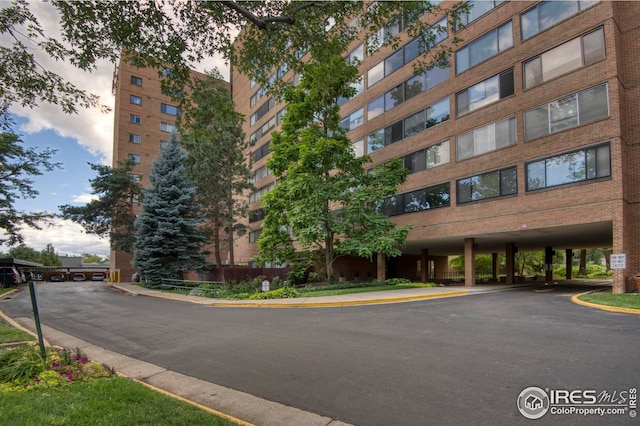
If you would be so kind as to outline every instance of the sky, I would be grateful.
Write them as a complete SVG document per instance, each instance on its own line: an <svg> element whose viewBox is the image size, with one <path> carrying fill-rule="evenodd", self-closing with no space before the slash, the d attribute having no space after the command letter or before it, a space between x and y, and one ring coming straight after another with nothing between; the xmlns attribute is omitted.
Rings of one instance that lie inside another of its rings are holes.
<svg viewBox="0 0 640 426"><path fill-rule="evenodd" d="M39 150L49 148L57 150L51 161L62 163L62 168L33 178L33 186L40 194L34 199L20 199L15 204L16 209L24 212L47 211L60 214L59 205L84 205L92 199L90 180L97 176L88 163L112 166L114 113L103 113L98 109L80 110L74 115L65 114L58 106L43 104L33 110L14 105L10 110L16 122L15 130L20 134L24 148L34 147ZM39 230L24 227L21 232L26 246L39 251L51 243L59 256L79 256L85 253L109 256L109 241L84 232L80 225L63 219L55 219L52 225ZM101 103L113 109L115 99L111 91L114 64L107 61L100 62L93 73L82 72L67 64L56 62L44 55L37 56L40 64L64 77L80 88L100 96ZM59 34L58 19L54 8L49 2L32 2L30 8L48 35ZM229 71L223 60L211 58L208 62L194 66L198 71L210 70L216 66L228 81ZM0 0L0 8L10 5L8 1ZM0 251L7 251L9 247L0 245ZM8 43L6 39L0 38L2 45Z"/></svg>

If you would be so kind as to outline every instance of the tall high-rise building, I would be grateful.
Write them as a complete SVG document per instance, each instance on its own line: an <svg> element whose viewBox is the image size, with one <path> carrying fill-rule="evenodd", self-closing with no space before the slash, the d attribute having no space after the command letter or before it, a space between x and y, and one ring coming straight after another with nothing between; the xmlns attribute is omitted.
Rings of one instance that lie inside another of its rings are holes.
<svg viewBox="0 0 640 426"><path fill-rule="evenodd" d="M142 185L148 186L151 166L158 156L161 144L169 139L176 130L176 119L180 112L176 102L163 92L159 74L162 70L147 68L140 68L123 59L117 66L114 73L113 92L115 96L114 125L113 166L124 160L131 159L136 163L133 172L140 176ZM131 264L132 255L124 252L112 250L110 256L111 270L120 273L123 280L129 280L135 270ZM194 77L205 78L204 74L192 71ZM139 211L140 205L134 207Z"/></svg>
<svg viewBox="0 0 640 426"><path fill-rule="evenodd" d="M402 32L399 48L385 47L365 56L365 38L353 42L344 57L359 57L362 78L356 95L341 106L342 119L357 154L370 154L373 165L400 157L411 174L396 196L385 200L384 210L398 225L413 225L401 257L391 259L351 260L335 265L348 279L373 275L382 270L389 277L397 276L424 280L446 277L448 256L465 254L465 284L476 284L474 254L506 254L505 281L515 280L514 254L520 252L544 250L546 274L550 273L553 253L564 251L570 267L573 249L609 248L618 256L613 278L613 292L623 292L631 287L631 277L640 271L640 168L633 165L640 163L640 29L634 19L640 15L640 1L469 1L474 5L459 31L440 32L437 42L448 45L455 36L463 40L455 49L448 68L434 68L416 76L413 71L418 42ZM167 140L174 127L176 107L161 91L157 70L144 70L121 62L115 79L116 109L114 136L114 163L130 157L140 162L135 171L146 176L163 140ZM248 235L237 240L236 258L248 264L255 255L264 212L260 208L260 198L276 181L266 166L271 131L278 129L286 106L232 67L231 88L236 109L247 117L243 131L254 144L248 153L257 190L249 195ZM132 270L129 255L116 252L111 255L112 269L121 269L125 280ZM297 79L292 70L274 70L274 78ZM422 18L436 26L445 16L429 15Z"/></svg>
<svg viewBox="0 0 640 426"><path fill-rule="evenodd" d="M412 70L419 44L402 32L399 48L385 47L366 57L365 39L354 42L344 56L358 56L363 77L356 96L342 104L343 127L347 129L356 153L371 155L373 165L400 157L411 174L397 195L384 201L384 210L398 225L413 225L401 257L370 262L350 262L335 266L349 277L382 269L387 275L425 279L442 277L447 271L447 256L465 254L465 284L475 285L475 253L506 254L506 282L515 280L514 253L538 250L545 251L545 270L549 275L554 251L566 251L569 267L573 249L609 248L627 263L613 274L614 292L623 292L640 268L640 166L640 126L640 29L635 21L640 14L639 1L534 1L475 1L459 32L439 32L438 43L448 44L456 36L464 41L456 47L448 68L434 68L416 76ZM237 110L248 118L243 130L254 143L249 154L257 190L250 195L249 232L236 251L249 260L255 254L263 216L259 198L273 186L275 180L266 167L271 131L278 128L285 106L247 77L232 69L232 91ZM274 78L295 79L294 71L274 70ZM431 15L423 17L435 25L445 17ZM131 130L122 130L121 141Z"/></svg>

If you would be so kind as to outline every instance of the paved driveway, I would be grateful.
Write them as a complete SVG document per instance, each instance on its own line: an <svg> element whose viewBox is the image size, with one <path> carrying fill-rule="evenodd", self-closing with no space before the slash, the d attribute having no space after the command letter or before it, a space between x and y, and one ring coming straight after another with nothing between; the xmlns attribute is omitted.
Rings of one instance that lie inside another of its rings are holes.
<svg viewBox="0 0 640 426"><path fill-rule="evenodd" d="M495 293L385 305L329 308L285 309L219 308L119 294L101 283L49 283L39 286L41 320L49 326L105 348L191 376L353 424L376 425L475 424L506 425L531 423L519 413L516 404L520 391L531 386L554 390L593 390L619 393L639 386L638 357L640 342L637 316L599 311L570 303L570 296L581 289L573 287L537 293L534 287ZM537 424L635 424L629 415L600 417L545 415ZM29 314L28 294L0 302L0 309L13 318Z"/></svg>

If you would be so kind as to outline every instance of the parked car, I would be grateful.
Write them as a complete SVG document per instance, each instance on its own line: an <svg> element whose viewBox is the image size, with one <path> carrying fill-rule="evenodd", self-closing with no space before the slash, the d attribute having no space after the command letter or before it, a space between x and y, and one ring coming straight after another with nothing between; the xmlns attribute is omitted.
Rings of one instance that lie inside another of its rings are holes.
<svg viewBox="0 0 640 426"><path fill-rule="evenodd" d="M59 273L51 275L50 280L52 282L62 282L66 281L66 279L65 275L61 273Z"/></svg>
<svg viewBox="0 0 640 426"><path fill-rule="evenodd" d="M105 274L103 273L93 273L91 277L91 280L94 281L103 281L105 278Z"/></svg>
<svg viewBox="0 0 640 426"><path fill-rule="evenodd" d="M84 273L75 273L73 277L73 281L86 281L86 277Z"/></svg>
<svg viewBox="0 0 640 426"><path fill-rule="evenodd" d="M2 266L0 269L0 284L3 288L13 286L18 284L22 282L22 279L20 274L15 267L11 266Z"/></svg>

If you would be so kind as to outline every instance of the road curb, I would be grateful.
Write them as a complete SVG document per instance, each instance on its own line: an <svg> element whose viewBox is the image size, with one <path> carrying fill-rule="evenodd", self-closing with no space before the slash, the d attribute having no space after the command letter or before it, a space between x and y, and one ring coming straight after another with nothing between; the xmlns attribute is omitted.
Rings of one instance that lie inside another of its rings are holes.
<svg viewBox="0 0 640 426"><path fill-rule="evenodd" d="M571 301L576 304L606 311L618 313L622 313L640 315L640 309L626 308L616 307L598 304L593 303L580 300L579 299L580 296L591 293L589 292L584 292L572 296Z"/></svg>
<svg viewBox="0 0 640 426"><path fill-rule="evenodd" d="M343 301L327 302L285 302L275 303L270 300L250 302L212 302L197 300L192 300L170 296L163 293L148 293L138 292L113 284L111 286L126 293L131 295L152 297L176 301L193 303L213 307L238 308L307 308L330 307L338 307L379 304L395 303L437 298L461 296L470 294L469 290L447 292L443 293L411 296L407 296L383 298Z"/></svg>

